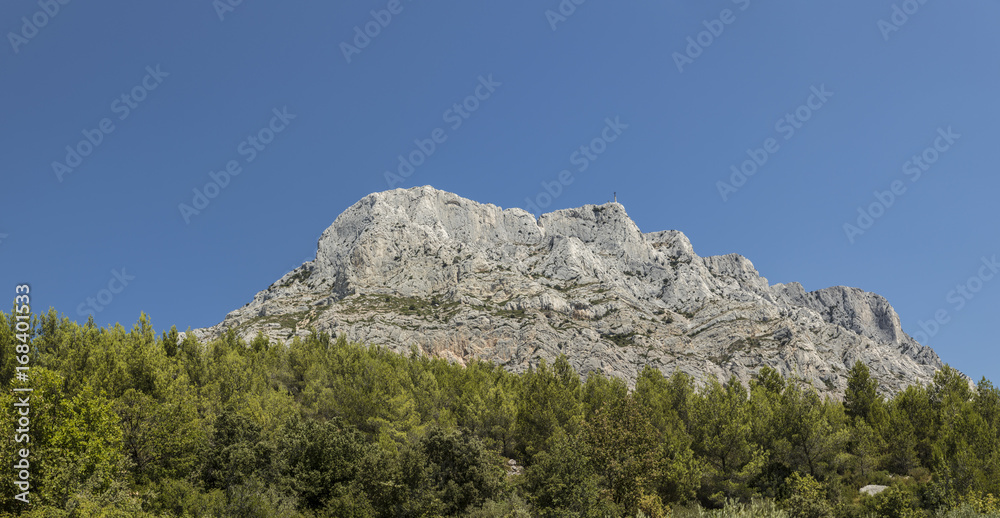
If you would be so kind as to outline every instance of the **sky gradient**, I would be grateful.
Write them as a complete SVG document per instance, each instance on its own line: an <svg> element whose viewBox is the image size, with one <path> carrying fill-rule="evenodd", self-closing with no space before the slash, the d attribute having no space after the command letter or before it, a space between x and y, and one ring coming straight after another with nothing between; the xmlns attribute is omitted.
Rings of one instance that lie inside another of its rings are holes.
<svg viewBox="0 0 1000 518"><path fill-rule="evenodd" d="M1000 279L993 280L1000 252L996 147L1000 132L999 4L990 1L850 1L780 5L754 0L714 0L709 2L511 1L502 3L397 1L264 3L229 0L167 3L18 1L0 4L5 49L0 50L3 182L0 239L0 292L30 282L36 312L53 307L73 320L131 326L144 310L158 329L212 326L288 271L315 256L317 238L343 210L370 192L428 184L477 201L544 212L611 200L614 192L643 232L677 228L687 234L700 256L739 252L772 283L798 281L808 290L843 284L882 294L898 310L904 329L968 375L1000 381L1000 354L995 319L1000 311Z"/></svg>

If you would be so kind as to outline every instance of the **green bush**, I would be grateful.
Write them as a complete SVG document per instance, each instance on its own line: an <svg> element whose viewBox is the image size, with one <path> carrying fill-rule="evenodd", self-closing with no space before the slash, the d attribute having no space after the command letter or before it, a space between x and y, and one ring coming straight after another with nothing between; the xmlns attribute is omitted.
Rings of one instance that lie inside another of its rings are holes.
<svg viewBox="0 0 1000 518"><path fill-rule="evenodd" d="M826 498L823 485L810 475L801 475L797 471L785 480L790 496L782 502L782 506L792 518L832 518L833 510Z"/></svg>
<svg viewBox="0 0 1000 518"><path fill-rule="evenodd" d="M923 513L913 505L914 496L909 493L898 486L892 486L874 496L862 498L862 506L866 515L872 515L882 518L915 518L923 516Z"/></svg>

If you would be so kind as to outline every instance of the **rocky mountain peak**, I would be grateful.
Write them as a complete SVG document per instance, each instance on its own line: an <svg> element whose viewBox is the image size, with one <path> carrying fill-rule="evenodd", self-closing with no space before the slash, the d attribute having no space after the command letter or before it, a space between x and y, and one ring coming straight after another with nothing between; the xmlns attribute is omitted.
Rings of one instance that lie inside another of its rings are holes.
<svg viewBox="0 0 1000 518"><path fill-rule="evenodd" d="M503 209L425 186L369 194L343 212L320 237L316 258L282 277L215 327L195 331L202 338L211 338L232 327L249 340L261 330L276 340L287 341L314 328L406 352L413 344L425 352L462 362L475 358L496 362L516 372L564 353L581 373L599 371L632 381L645 364L669 373L679 369L702 380L709 376L747 381L764 365L804 379L822 392L836 396L846 385L846 373L857 358L868 364L884 392L892 393L914 382L928 382L942 363L935 353L901 331L898 315L883 297L854 288L832 287L807 293L799 283L769 285L748 259L736 254L699 258L685 234L672 230L643 233L618 203L587 205L534 216L519 208Z"/></svg>

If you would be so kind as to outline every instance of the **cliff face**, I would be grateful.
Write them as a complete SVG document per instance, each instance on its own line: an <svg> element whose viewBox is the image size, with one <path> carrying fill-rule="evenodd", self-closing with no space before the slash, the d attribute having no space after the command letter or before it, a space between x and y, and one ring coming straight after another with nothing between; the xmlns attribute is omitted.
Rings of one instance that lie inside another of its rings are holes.
<svg viewBox="0 0 1000 518"><path fill-rule="evenodd" d="M679 231L641 232L620 204L591 205L544 214L537 220L527 211L482 204L425 186L370 194L343 212L320 238L316 258L282 277L216 326L194 332L205 340L233 327L248 341L261 330L280 342L308 333L309 327L406 352L413 344L427 353L462 362L475 358L496 362L516 372L564 353L580 373L598 371L632 381L645 364L669 373L679 369L701 380L712 375L725 379L734 376L745 383L764 365L804 378L822 392L834 395L845 389L847 371L858 358L869 366L884 393L893 393L915 382L927 383L942 363L936 354L901 331L898 315L883 297L854 288L834 287L807 293L798 283L770 286L747 259L735 254L699 258L686 236Z"/></svg>

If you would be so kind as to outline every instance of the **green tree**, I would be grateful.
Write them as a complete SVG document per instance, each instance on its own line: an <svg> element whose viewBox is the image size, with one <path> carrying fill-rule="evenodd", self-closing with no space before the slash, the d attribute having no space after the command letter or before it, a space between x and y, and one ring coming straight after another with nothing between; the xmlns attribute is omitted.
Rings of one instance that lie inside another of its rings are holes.
<svg viewBox="0 0 1000 518"><path fill-rule="evenodd" d="M364 489L360 472L377 452L377 447L369 442L362 434L339 418L324 421L295 418L287 424L279 435L282 439L277 448L278 463L288 489L298 493L301 505L306 509L317 510L350 506L372 510Z"/></svg>
<svg viewBox="0 0 1000 518"><path fill-rule="evenodd" d="M769 455L755 484L758 491L767 498L776 498L785 485L785 480L793 472L784 461L783 452L787 451L788 443L783 437L785 431L783 427L783 393L786 387L786 381L772 367L764 366L750 382L750 411L753 416L751 423L751 441Z"/></svg>
<svg viewBox="0 0 1000 518"><path fill-rule="evenodd" d="M889 415L884 402L877 392L877 381L870 376L869 368L858 359L848 374L848 383L843 404L844 410L851 423L848 449L853 458L855 469L860 477L866 477L881 467L886 456L887 446L883 438L885 429L889 424Z"/></svg>
<svg viewBox="0 0 1000 518"><path fill-rule="evenodd" d="M172 326L169 332L164 332L161 341L166 356L172 358L176 356L179 345L179 334L175 326Z"/></svg>
<svg viewBox="0 0 1000 518"><path fill-rule="evenodd" d="M789 495L782 503L782 507L787 511L792 518L832 518L833 510L826 497L823 485L809 475L802 475L795 471L786 481L787 490Z"/></svg>
<svg viewBox="0 0 1000 518"><path fill-rule="evenodd" d="M38 483L33 495L41 503L60 509L69 509L77 505L79 498L96 498L119 487L122 481L120 477L128 465L122 450L122 437L118 418L113 409L113 402L88 386L74 395L61 391L62 379L58 374L43 368L36 368L31 371L34 390L31 394L31 426L29 447L32 452L32 475Z"/></svg>
<svg viewBox="0 0 1000 518"><path fill-rule="evenodd" d="M123 439L123 450L130 460L130 471L136 483L140 485L157 482L165 478L181 478L195 468L203 451L203 445L207 439L207 434L192 394L182 388L170 393L163 403L138 390L130 389L115 401L115 409L119 419Z"/></svg>
<svg viewBox="0 0 1000 518"><path fill-rule="evenodd" d="M881 441L886 445L884 463L887 469L894 473L904 475L921 464L917 454L918 437L914 425L906 411L904 406L893 400L890 406L888 423Z"/></svg>
<svg viewBox="0 0 1000 518"><path fill-rule="evenodd" d="M578 437L568 436L564 430L559 429L550 437L546 447L537 454L534 463L526 469L524 487L530 501L540 516L573 518L599 516L599 510L602 506L597 474L590 457Z"/></svg>
<svg viewBox="0 0 1000 518"><path fill-rule="evenodd" d="M665 502L687 502L694 499L697 491L701 486L702 464L692 449L692 439L688 432L688 426L679 415L691 415L688 407L693 396L693 390L690 378L678 371L668 379L659 371L646 366L639 375L634 393L634 399L661 437L662 458L659 470L661 477L658 482L660 498Z"/></svg>
<svg viewBox="0 0 1000 518"><path fill-rule="evenodd" d="M446 430L438 428L433 428L420 440L419 445L426 461L428 490L443 504L442 511L444 515L457 515L501 495L505 488L505 474L500 457L487 449L478 438L465 433L460 430Z"/></svg>
<svg viewBox="0 0 1000 518"><path fill-rule="evenodd" d="M582 388L583 417L587 420L596 412L607 405L614 405L624 400L628 392L628 388L623 379L619 378L609 378L598 372L593 372L587 378Z"/></svg>
<svg viewBox="0 0 1000 518"><path fill-rule="evenodd" d="M932 405L928 388L917 385L912 385L895 395L891 403L890 416L891 427L885 432L884 439L889 446L891 456L900 475L906 472L901 469L909 469L918 465L928 467L932 466L932 442L937 434L938 424L938 413ZM914 456L910 457L910 451Z"/></svg>
<svg viewBox="0 0 1000 518"><path fill-rule="evenodd" d="M756 495L750 481L760 474L766 462L767 453L752 442L751 431L752 416L746 387L734 379L724 387L715 379L710 379L702 393L695 397L693 408L693 448L696 454L705 460L707 470L705 484L701 487L710 501L721 506L728 498L749 499Z"/></svg>
<svg viewBox="0 0 1000 518"><path fill-rule="evenodd" d="M631 515L638 511L637 505L645 495L657 495L657 482L664 476L661 472L663 451L660 446L661 438L658 432L630 394L620 401L613 402L596 410L583 428L584 436L592 462L603 487L607 488L613 502Z"/></svg>
<svg viewBox="0 0 1000 518"><path fill-rule="evenodd" d="M789 383L782 395L781 405L778 410L780 438L776 445L778 452L789 469L806 473L821 481L829 474L840 467L836 463L848 440L849 434L842 404L821 400L813 388L804 390L794 383Z"/></svg>
<svg viewBox="0 0 1000 518"><path fill-rule="evenodd" d="M543 449L546 442L559 428L571 435L576 433L582 418L581 385L579 378L569 365L565 357L561 356L551 369L542 359L537 368L530 369L523 376L515 426L520 453L526 464L530 464L534 455Z"/></svg>
<svg viewBox="0 0 1000 518"><path fill-rule="evenodd" d="M848 382L844 397L844 406L846 414L853 419L862 419L870 424L875 407L882 402L877 393L877 381L870 377L869 368L858 359L848 373Z"/></svg>
<svg viewBox="0 0 1000 518"><path fill-rule="evenodd" d="M278 474L273 461L275 457L275 445L268 441L261 426L249 416L235 408L230 407L223 410L214 423L214 431L208 445L208 450L201 469L201 478L209 489L222 489L228 491L240 486L252 485L257 481L274 480Z"/></svg>
<svg viewBox="0 0 1000 518"><path fill-rule="evenodd" d="M786 386L786 380L774 368L765 365L757 373L751 383L751 390L758 387L762 390L771 394L780 395L784 390Z"/></svg>

